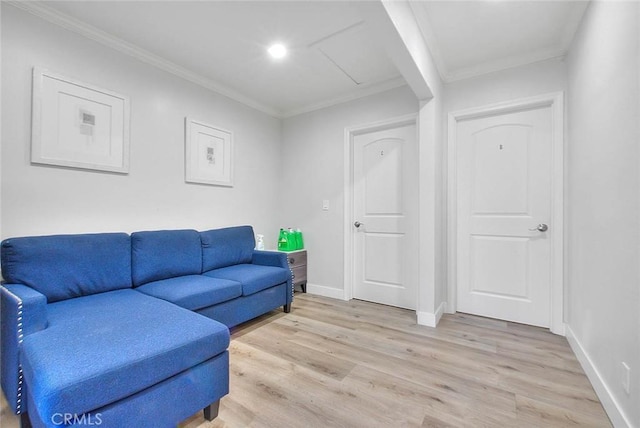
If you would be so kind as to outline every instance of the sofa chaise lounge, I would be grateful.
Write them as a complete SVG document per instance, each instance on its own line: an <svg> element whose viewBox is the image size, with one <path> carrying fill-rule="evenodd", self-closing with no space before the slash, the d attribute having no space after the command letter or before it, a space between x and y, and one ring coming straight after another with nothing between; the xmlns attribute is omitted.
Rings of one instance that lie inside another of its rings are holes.
<svg viewBox="0 0 640 428"><path fill-rule="evenodd" d="M47 236L8 239L2 242L1 333L1 385L11 409L21 416L22 424L41 427L96 425L103 427L171 427L202 409L209 420L216 417L220 398L229 392L229 328L281 306L289 313L293 296L291 277L285 254L256 250L253 231L250 225L202 232L182 230Z"/></svg>

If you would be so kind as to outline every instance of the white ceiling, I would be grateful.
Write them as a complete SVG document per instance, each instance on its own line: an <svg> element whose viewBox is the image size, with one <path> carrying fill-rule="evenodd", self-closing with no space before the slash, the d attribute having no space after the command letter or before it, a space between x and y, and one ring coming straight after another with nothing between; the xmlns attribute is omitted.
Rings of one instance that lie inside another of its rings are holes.
<svg viewBox="0 0 640 428"><path fill-rule="evenodd" d="M216 91L276 116L285 117L402 85L404 81L381 47L374 45L371 30L361 16L356 1L58 1L13 3L45 18ZM423 1L409 3L436 61L443 80L450 81L550 58L565 55L587 3L579 1ZM266 52L267 45L277 41L289 45L290 55L283 60L273 61Z"/></svg>
<svg viewBox="0 0 640 428"><path fill-rule="evenodd" d="M504 69L562 56L566 54L587 6L587 1L534 0L512 1L499 0L479 1L417 1L411 2L412 9L444 81L449 82Z"/></svg>
<svg viewBox="0 0 640 428"><path fill-rule="evenodd" d="M303 1L195 1L62 1L58 2L38 2L38 6L68 24L90 25L89 33L99 33L99 38L105 38L105 33L138 48L138 56L153 56L156 63L165 61L165 68L178 68L195 75L197 80L234 98L278 116L285 116L355 97L404 84L404 80L382 49L370 43L371 35L352 2ZM291 52L286 59L274 62L265 49L276 40L286 44Z"/></svg>

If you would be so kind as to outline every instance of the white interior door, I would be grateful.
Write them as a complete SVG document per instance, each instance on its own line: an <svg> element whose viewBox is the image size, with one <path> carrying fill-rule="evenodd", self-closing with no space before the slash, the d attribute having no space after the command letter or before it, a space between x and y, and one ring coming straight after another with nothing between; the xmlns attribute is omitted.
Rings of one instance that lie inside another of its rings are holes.
<svg viewBox="0 0 640 428"><path fill-rule="evenodd" d="M463 312L545 327L550 326L551 270L551 251L554 234L551 211L552 155L551 109L547 107L459 121L456 128L457 144L457 309Z"/></svg>
<svg viewBox="0 0 640 428"><path fill-rule="evenodd" d="M353 195L354 225L352 229L354 236L354 270L353 297L359 299L415 310L417 297L417 230L416 226L417 182L417 166L416 125L409 125L400 127L358 135L353 138Z"/></svg>

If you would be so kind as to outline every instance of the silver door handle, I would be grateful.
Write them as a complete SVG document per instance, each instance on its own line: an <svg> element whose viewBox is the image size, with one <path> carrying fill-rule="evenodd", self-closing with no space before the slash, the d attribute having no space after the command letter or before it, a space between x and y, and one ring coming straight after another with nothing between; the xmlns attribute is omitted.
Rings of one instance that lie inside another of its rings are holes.
<svg viewBox="0 0 640 428"><path fill-rule="evenodd" d="M365 224L358 221L355 221L354 224L355 227L358 228L363 225Z"/></svg>
<svg viewBox="0 0 640 428"><path fill-rule="evenodd" d="M542 224L538 224L535 228L530 228L529 231L533 231L546 232L548 229L548 225L546 224L540 223Z"/></svg>

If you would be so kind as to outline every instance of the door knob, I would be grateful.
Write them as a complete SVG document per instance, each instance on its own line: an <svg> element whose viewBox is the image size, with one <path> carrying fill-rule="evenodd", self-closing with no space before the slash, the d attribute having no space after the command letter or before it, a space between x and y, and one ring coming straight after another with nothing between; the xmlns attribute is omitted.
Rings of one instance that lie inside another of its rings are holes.
<svg viewBox="0 0 640 428"><path fill-rule="evenodd" d="M355 227L358 228L363 225L365 224L358 221L355 221L354 224Z"/></svg>
<svg viewBox="0 0 640 428"><path fill-rule="evenodd" d="M548 225L546 224L540 223L542 224L538 224L535 228L528 229L531 231L533 231L546 232L548 229Z"/></svg>

